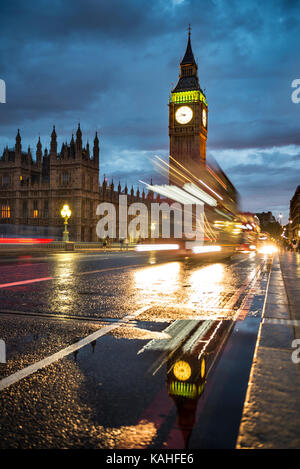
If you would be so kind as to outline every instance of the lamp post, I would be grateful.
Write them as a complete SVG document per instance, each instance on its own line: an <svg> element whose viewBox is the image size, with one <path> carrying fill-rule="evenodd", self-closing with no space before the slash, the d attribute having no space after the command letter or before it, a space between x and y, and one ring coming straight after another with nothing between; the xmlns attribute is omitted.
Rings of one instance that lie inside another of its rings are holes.
<svg viewBox="0 0 300 469"><path fill-rule="evenodd" d="M68 205L69 204L65 204L62 209L61 211L61 215L64 220L64 224L63 241L68 242L69 240L69 233L67 229L68 221L68 220L70 217L72 212L71 211Z"/></svg>

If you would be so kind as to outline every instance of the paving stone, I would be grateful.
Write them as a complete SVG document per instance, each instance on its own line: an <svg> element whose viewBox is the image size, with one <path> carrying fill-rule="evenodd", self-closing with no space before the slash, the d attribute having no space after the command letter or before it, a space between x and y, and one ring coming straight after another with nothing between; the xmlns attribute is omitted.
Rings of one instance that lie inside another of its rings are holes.
<svg viewBox="0 0 300 469"><path fill-rule="evenodd" d="M298 368L291 360L291 352L260 347L253 364L251 384L248 388L248 392L241 422L239 435L236 448L244 448L285 449L300 448L300 416L299 412L300 400L299 390L300 386L300 376Z"/></svg>
<svg viewBox="0 0 300 469"><path fill-rule="evenodd" d="M280 324L271 324L265 323L261 329L261 333L259 345L263 347L279 348L291 350L291 344L294 338L294 332L293 327Z"/></svg>
<svg viewBox="0 0 300 469"><path fill-rule="evenodd" d="M289 310L288 305L281 304L279 305L268 303L266 305L265 313L264 317L269 318L285 319L289 319Z"/></svg>
<svg viewBox="0 0 300 469"><path fill-rule="evenodd" d="M291 253L287 253L280 256L280 266L284 283L284 290L282 286L281 275L278 271L278 256L276 256L272 269L271 277L264 315L264 321L261 325L255 355L252 366L236 448L242 448L291 449L300 448L300 364L293 363L292 358L293 349L291 345L293 339L300 337L300 327L285 324L284 320L300 320L300 296L298 292L298 286L300 289L300 256ZM283 320L273 323L268 322L268 318Z"/></svg>

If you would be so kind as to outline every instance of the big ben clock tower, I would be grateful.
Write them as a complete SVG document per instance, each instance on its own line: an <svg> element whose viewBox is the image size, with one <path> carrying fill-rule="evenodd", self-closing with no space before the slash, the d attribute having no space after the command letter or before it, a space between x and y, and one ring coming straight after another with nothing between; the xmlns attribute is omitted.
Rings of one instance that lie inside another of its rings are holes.
<svg viewBox="0 0 300 469"><path fill-rule="evenodd" d="M208 109L205 95L200 86L198 76L198 68L194 58L191 45L190 29L189 27L188 41L185 54L180 64L180 70L179 81L171 93L169 103L169 126L170 148L170 183L178 184L178 178L174 177L174 172L171 167L174 167L174 160L181 165L185 167L188 171L200 173L202 165L206 163L207 118L207 113Z"/></svg>

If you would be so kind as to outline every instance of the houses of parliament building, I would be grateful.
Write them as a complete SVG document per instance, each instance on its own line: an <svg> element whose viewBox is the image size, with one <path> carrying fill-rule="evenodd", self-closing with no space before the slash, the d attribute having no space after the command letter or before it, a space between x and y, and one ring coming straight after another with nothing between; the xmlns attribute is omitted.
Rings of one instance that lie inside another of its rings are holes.
<svg viewBox="0 0 300 469"><path fill-rule="evenodd" d="M64 204L68 204L73 212L69 222L70 239L74 241L97 241L96 227L97 223L96 210L98 204L102 202L112 202L117 208L120 193L128 195L126 203L143 202L149 204L153 201L161 201L158 194L155 199L151 189L146 196L144 190L141 195L138 188L135 193L132 186L129 195L127 185L122 192L120 182L116 190L113 183L108 184L106 178L99 185L99 140L96 132L91 152L88 142L84 148L82 141L82 132L79 124L75 140L73 134L70 143L63 143L59 153L57 147L57 135L54 127L51 136L50 149L42 151L42 146L39 138L36 148L36 155L34 159L29 147L27 152L22 151L21 136L18 130L14 149L5 148L0 161L0 224L3 234L4 228L9 226L44 229L45 238L54 230L61 235L63 224L60 212ZM198 67L193 54L189 29L188 41L185 54L180 64L180 73L178 83L172 91L169 100L169 137L170 141L169 184L181 187L186 178L179 177L182 168L204 184L201 178L205 177L209 184L217 189L217 194L213 191L222 201L224 218L229 216L224 213L224 209L230 212L236 210L238 196L236 190L220 167L213 171L206 162L206 151L208 110L206 97L199 84Z"/></svg>
<svg viewBox="0 0 300 469"><path fill-rule="evenodd" d="M88 143L83 147L81 129L79 124L75 140L73 134L70 143L63 143L59 153L57 149L57 134L54 126L51 136L50 149L43 152L40 137L36 146L36 154L34 159L30 147L25 153L22 149L21 135L19 129L17 134L14 149L6 147L0 160L0 214L1 236L5 233L10 233L9 228L14 227L16 233L35 232L41 237L50 237L61 238L63 227L63 222L60 212L64 204L68 204L73 212L68 226L71 241L97 241L96 226L98 220L96 216L96 206L102 202L112 202L117 206L120 193L128 195L128 203L140 201L150 201L154 195L150 192L146 196L144 191L140 194L139 188L135 193L133 186L129 194L127 186L122 190L120 184L115 189L113 181L108 185L106 178L99 184L99 141L97 131L94 139L92 152Z"/></svg>

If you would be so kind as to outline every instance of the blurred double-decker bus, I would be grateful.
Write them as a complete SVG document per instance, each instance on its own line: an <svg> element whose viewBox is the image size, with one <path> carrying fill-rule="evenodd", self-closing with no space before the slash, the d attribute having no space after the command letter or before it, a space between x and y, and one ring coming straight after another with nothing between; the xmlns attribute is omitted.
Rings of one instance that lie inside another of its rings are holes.
<svg viewBox="0 0 300 469"><path fill-rule="evenodd" d="M195 165L195 171L189 163L189 170L170 157L171 164L166 163L162 159L157 157L159 168L173 175L169 179L169 184L155 185L146 183L147 189L161 196L160 205L165 204L157 220L150 219L151 233L150 239L141 240L137 247L137 251L156 251L160 250L173 251L178 255L189 256L195 258L222 258L230 256L235 253L242 243L243 233L239 210L239 195L235 188L222 170L216 165ZM163 236L165 221L170 222L170 232L168 236ZM189 219L189 224L184 223Z"/></svg>

